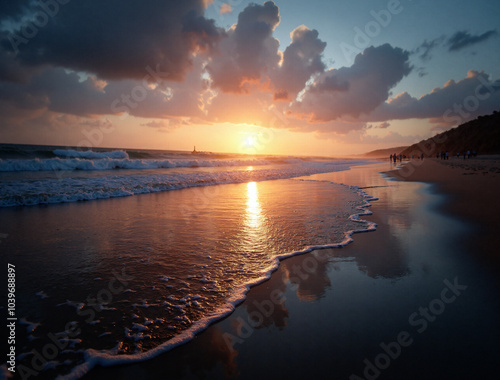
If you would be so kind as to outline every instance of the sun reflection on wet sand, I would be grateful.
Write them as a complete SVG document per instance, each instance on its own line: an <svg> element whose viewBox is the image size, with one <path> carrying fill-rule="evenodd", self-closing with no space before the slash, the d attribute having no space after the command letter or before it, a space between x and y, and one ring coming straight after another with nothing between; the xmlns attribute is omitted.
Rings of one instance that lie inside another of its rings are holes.
<svg viewBox="0 0 500 380"><path fill-rule="evenodd" d="M262 226L263 218L261 204L260 206L258 187L256 182L248 182L247 185L247 199L246 206L247 204L246 212L245 225L250 232Z"/></svg>

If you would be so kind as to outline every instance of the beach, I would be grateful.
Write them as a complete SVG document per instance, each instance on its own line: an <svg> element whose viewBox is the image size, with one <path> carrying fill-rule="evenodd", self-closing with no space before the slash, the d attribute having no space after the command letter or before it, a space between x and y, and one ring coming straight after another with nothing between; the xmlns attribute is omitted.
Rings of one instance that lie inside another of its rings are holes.
<svg viewBox="0 0 500 380"><path fill-rule="evenodd" d="M499 3L392 1L215 1L211 0L117 1L20 0L0 2L0 263L5 279L0 304L4 332L0 346L0 380L270 379L425 380L492 378L498 364L500 333L500 240L496 212L500 205L500 91L498 33Z"/></svg>
<svg viewBox="0 0 500 380"><path fill-rule="evenodd" d="M284 260L268 281L256 286L249 291L244 302L223 320L211 326L190 342L156 358L132 365L104 368L97 367L84 378L93 379L117 378L124 379L142 378L203 379L235 378L242 379L262 378L379 379L466 379L486 377L496 365L497 342L500 336L496 326L500 313L497 299L500 286L496 270L485 257L483 247L490 247L489 234L481 233L491 220L487 216L471 207L468 214L456 209L460 193L447 186L446 172L455 179L460 191L474 187L469 175L458 174L468 169L452 168L429 159L417 167L414 176L404 177L405 181L394 180L382 173L396 169L389 163L355 167L347 171L309 176L309 180L330 181L358 186L370 196L378 198L370 208L373 214L361 217L377 224L376 231L352 235L353 242L342 248L322 249ZM496 182L487 180L474 194L474 200L488 195L479 191Z"/></svg>
<svg viewBox="0 0 500 380"><path fill-rule="evenodd" d="M430 183L434 184L436 192L448 195L447 201L442 204L443 211L474 225L476 238L471 240L471 244L480 250L477 254L488 260L492 266L500 267L500 263L497 248L500 243L500 237L497 231L497 224L495 210L500 209L500 200L496 193L500 187L500 156L481 156L469 159L453 158L446 160L430 159L411 161L404 170L387 172L389 175L400 180L417 181Z"/></svg>

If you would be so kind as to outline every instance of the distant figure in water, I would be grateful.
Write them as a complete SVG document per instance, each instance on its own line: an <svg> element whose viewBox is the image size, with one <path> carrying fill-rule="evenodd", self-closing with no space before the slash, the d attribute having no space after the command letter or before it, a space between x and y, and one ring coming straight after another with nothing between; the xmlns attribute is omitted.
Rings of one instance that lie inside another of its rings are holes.
<svg viewBox="0 0 500 380"><path fill-rule="evenodd" d="M393 154L393 162L396 163L397 159L397 155L395 154Z"/></svg>

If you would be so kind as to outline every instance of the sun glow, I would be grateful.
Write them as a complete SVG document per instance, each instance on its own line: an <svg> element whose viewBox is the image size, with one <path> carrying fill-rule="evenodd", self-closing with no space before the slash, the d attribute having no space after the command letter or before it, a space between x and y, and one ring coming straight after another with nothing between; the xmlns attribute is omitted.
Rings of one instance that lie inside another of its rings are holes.
<svg viewBox="0 0 500 380"><path fill-rule="evenodd" d="M249 147L254 147L256 141L254 136L247 136L245 139L245 146L251 148Z"/></svg>

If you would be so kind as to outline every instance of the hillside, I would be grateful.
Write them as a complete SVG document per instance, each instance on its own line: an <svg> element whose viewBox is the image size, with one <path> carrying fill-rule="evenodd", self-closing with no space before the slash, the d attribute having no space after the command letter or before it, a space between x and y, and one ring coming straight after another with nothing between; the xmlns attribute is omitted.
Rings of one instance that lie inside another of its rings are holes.
<svg viewBox="0 0 500 380"><path fill-rule="evenodd" d="M362 155L364 157L375 158L379 158L383 157L384 158L388 157L393 154L398 154L407 148L409 147L407 146L400 146L402 147L397 147L384 149L380 149L372 151L369 152Z"/></svg>
<svg viewBox="0 0 500 380"><path fill-rule="evenodd" d="M428 139L412 145L400 153L407 156L424 154L426 156L434 156L440 152L449 152L450 156L454 156L458 153L462 153L468 150L477 152L477 154L500 154L500 112L495 111L490 115L482 116Z"/></svg>

